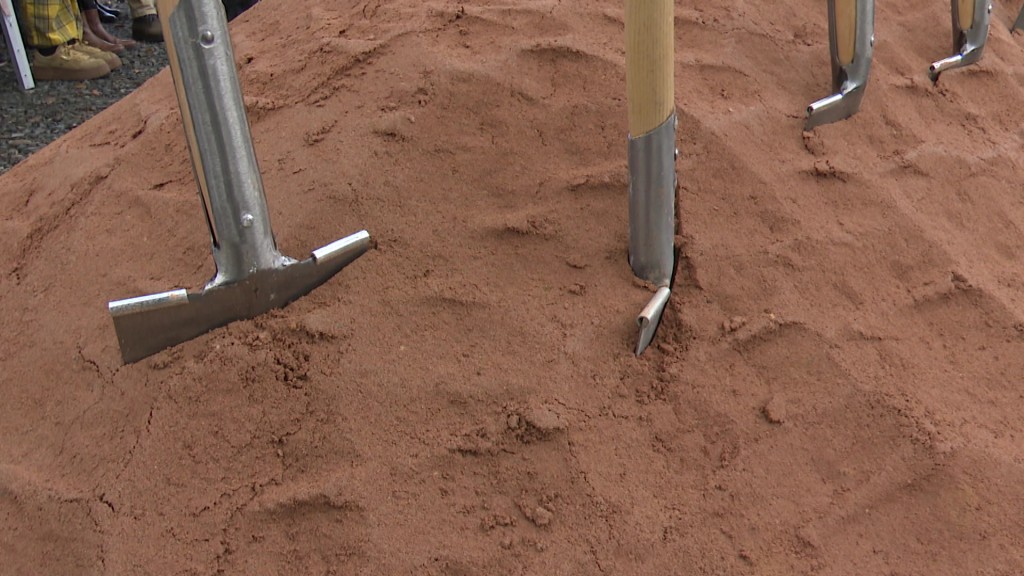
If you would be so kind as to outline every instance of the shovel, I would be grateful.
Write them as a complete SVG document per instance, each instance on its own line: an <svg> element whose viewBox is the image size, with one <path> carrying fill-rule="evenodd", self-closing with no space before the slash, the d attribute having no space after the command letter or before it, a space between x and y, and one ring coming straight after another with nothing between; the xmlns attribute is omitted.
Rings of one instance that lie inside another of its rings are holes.
<svg viewBox="0 0 1024 576"><path fill-rule="evenodd" d="M855 114L859 109L866 87L871 66L874 42L874 0L828 0L828 6L833 94L808 106L805 129L810 130L817 126L845 119Z"/></svg>
<svg viewBox="0 0 1024 576"><path fill-rule="evenodd" d="M634 275L656 286L657 291L637 317L638 338L634 353L639 356L652 342L671 294L670 287L675 266L676 198L675 144L677 117L674 100L674 27L673 2L669 0L628 0L626 4L628 137L629 198L629 263Z"/></svg>
<svg viewBox="0 0 1024 576"><path fill-rule="evenodd" d="M370 235L363 230L313 251L308 259L297 261L281 254L277 249L237 77L224 10L220 0L159 0L158 7L194 172L212 240L212 254L218 271L201 292L190 292L184 289L114 301L108 304L125 363L130 363L239 319L250 318L275 308L282 307L318 287L370 248Z"/></svg>
<svg viewBox="0 0 1024 576"><path fill-rule="evenodd" d="M933 63L929 69L929 76L933 82L937 82L940 75L944 71L969 65L981 59L987 38L992 7L991 0L951 0L951 8L954 55Z"/></svg>

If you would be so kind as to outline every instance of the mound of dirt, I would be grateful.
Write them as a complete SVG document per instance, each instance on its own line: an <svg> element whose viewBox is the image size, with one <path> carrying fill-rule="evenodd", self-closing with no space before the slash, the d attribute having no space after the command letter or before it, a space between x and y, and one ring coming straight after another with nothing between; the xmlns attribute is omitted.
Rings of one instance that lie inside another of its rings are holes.
<svg viewBox="0 0 1024 576"><path fill-rule="evenodd" d="M803 108L829 91L827 28L823 2L730 1L676 9L682 263L656 346L633 358L634 316L651 295L627 266L626 135L623 5L615 0L494 2L264 0L232 24L235 51L278 243L292 257L365 227L377 241L374 249L319 289L283 310L225 327L134 365L122 366L106 301L206 283L214 268L169 74L165 71L127 98L0 177L0 398L0 574L1019 574L1024 568L1024 358L1023 203L1024 38L1007 32L1018 6L996 0L987 52L981 64L927 81L927 65L950 51L948 4L933 0L878 4L874 71L860 115L801 136Z"/></svg>

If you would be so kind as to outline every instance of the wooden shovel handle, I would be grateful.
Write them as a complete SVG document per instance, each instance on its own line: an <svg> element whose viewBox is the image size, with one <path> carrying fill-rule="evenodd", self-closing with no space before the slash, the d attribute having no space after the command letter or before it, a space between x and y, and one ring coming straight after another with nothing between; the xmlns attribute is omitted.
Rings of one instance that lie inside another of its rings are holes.
<svg viewBox="0 0 1024 576"><path fill-rule="evenodd" d="M655 129L669 117L674 109L674 17L672 0L627 0L625 21L627 41L626 52L629 134L634 137L639 137Z"/></svg>
<svg viewBox="0 0 1024 576"><path fill-rule="evenodd" d="M958 3L959 27L963 30L970 30L973 26L975 15L975 0L956 0Z"/></svg>
<svg viewBox="0 0 1024 576"><path fill-rule="evenodd" d="M835 17L837 54L840 64L844 66L849 65L853 61L856 49L857 11L858 0L835 0Z"/></svg>

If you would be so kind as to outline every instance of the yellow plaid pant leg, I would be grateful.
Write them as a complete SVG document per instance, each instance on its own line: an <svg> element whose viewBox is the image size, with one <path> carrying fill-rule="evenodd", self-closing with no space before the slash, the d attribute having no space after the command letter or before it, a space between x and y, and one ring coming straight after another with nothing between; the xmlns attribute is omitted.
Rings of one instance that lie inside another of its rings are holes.
<svg viewBox="0 0 1024 576"><path fill-rule="evenodd" d="M132 18L138 18L146 15L157 14L155 0L127 0Z"/></svg>
<svg viewBox="0 0 1024 576"><path fill-rule="evenodd" d="M23 0L22 4L26 27L25 34L27 43L36 48L46 48L59 46L81 38L80 15L77 0Z"/></svg>

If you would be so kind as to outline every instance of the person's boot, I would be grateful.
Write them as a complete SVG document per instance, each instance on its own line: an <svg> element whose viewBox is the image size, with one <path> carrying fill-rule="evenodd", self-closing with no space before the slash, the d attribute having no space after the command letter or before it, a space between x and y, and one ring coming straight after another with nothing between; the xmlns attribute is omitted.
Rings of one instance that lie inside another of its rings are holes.
<svg viewBox="0 0 1024 576"><path fill-rule="evenodd" d="M99 59L105 62L111 71L121 67L122 63L120 59L116 54L82 42L78 42L70 45L71 49L85 54L90 57Z"/></svg>
<svg viewBox="0 0 1024 576"><path fill-rule="evenodd" d="M77 81L91 80L110 75L110 68L104 60L90 56L83 52L74 49L66 44L57 47L51 55L45 55L39 51L35 51L32 62L32 72L35 79L42 81L56 80Z"/></svg>
<svg viewBox="0 0 1024 576"><path fill-rule="evenodd" d="M152 43L158 43L164 41L163 33L159 19L156 14L150 14L133 19L132 32L132 37L136 40Z"/></svg>

